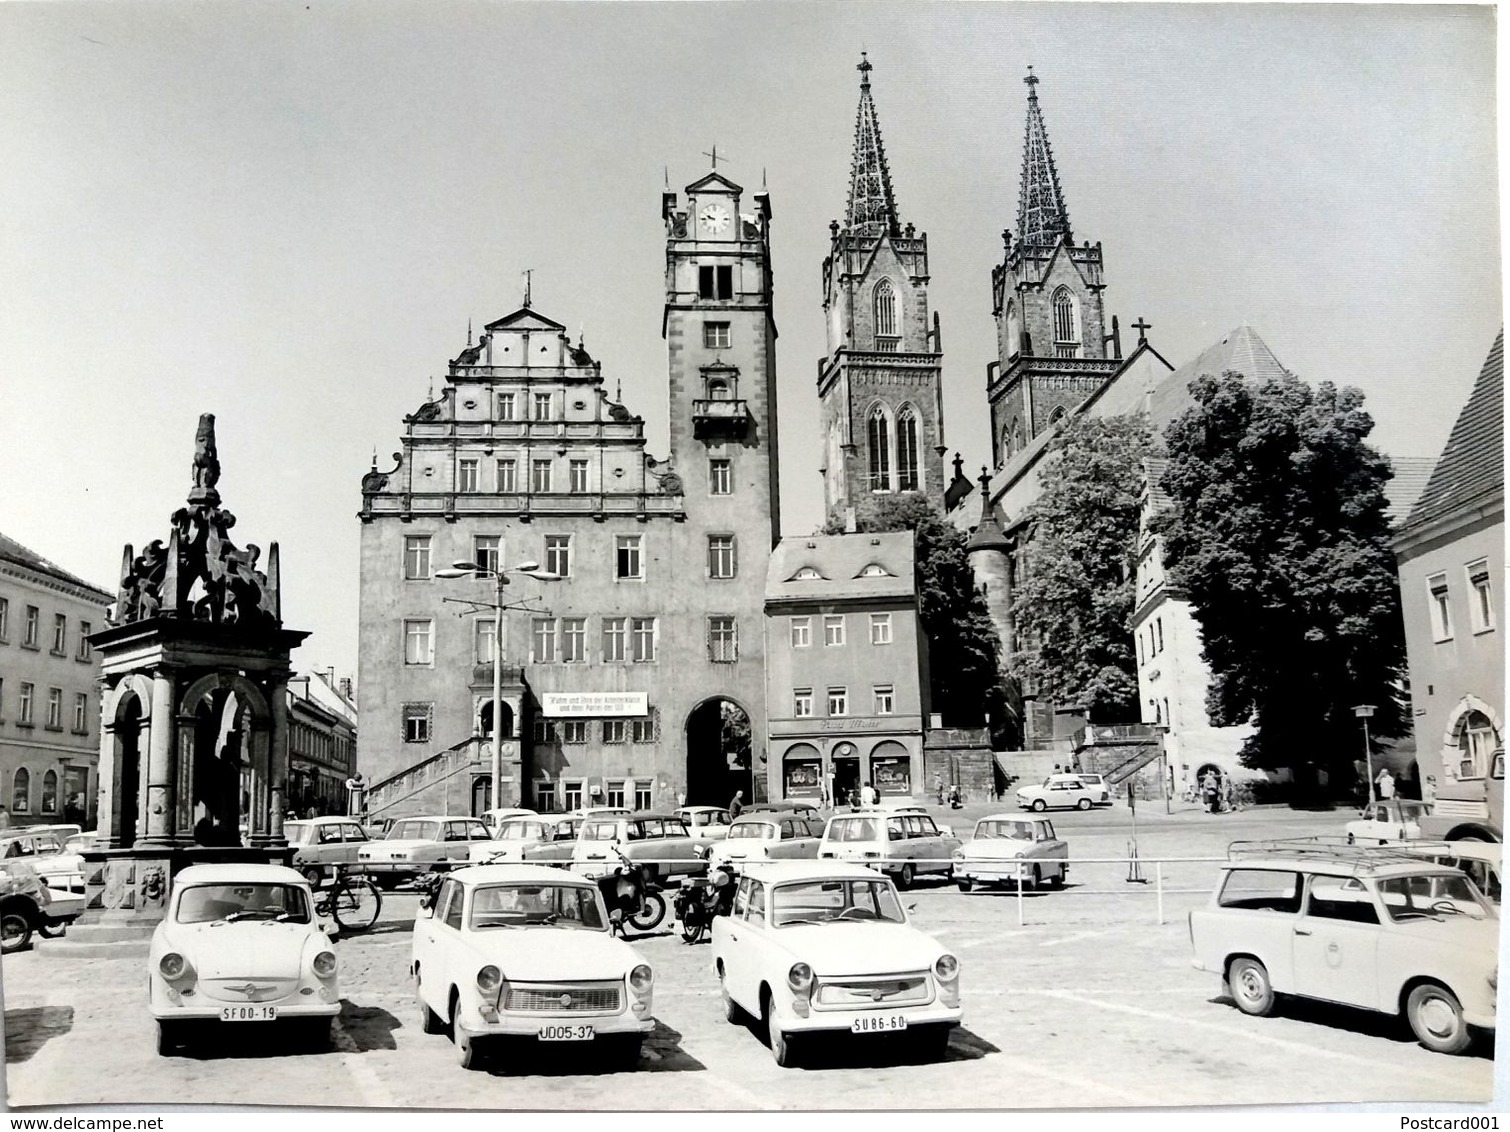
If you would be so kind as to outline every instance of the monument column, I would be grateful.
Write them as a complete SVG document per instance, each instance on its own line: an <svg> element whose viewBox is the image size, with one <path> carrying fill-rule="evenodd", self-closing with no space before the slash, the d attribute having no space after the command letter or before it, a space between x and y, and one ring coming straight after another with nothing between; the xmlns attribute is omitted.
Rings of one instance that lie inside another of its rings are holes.
<svg viewBox="0 0 1510 1132"><path fill-rule="evenodd" d="M197 717L194 711L175 713L174 746L177 752L174 769L176 793L172 800L168 835L170 843L188 845L194 844L194 783Z"/></svg>
<svg viewBox="0 0 1510 1132"><path fill-rule="evenodd" d="M283 822L287 806L287 784L289 773L289 743L287 709L287 684L291 674L286 671L272 675L267 688L269 700L268 705L271 720L270 737L270 748L267 759L270 794L269 806L271 843L278 845L284 844Z"/></svg>
<svg viewBox="0 0 1510 1132"><path fill-rule="evenodd" d="M145 808L139 819L139 825L143 832L138 841L146 845L168 845L173 843L175 831L174 811L177 800L174 781L178 778L174 755L178 745L175 741L174 684L171 672L158 668L152 675L152 692L146 766Z"/></svg>

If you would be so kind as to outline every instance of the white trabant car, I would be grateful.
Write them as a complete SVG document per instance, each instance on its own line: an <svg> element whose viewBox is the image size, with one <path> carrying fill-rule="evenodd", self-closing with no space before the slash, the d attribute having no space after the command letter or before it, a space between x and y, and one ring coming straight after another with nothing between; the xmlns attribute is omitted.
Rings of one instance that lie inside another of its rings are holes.
<svg viewBox="0 0 1510 1132"><path fill-rule="evenodd" d="M1088 811L1098 802L1107 800L1107 788L1103 785L1092 785L1087 783L1077 774L1062 773L1049 775L1041 785L1023 787L1016 791L1016 803L1020 808L1040 812L1050 808L1075 808Z"/></svg>
<svg viewBox="0 0 1510 1132"><path fill-rule="evenodd" d="M705 871L705 864L698 845L681 819L673 814L642 812L627 815L594 817L584 820L571 854L571 870L591 878L603 877L621 864L620 854L643 866L648 881L657 884L672 876L696 875Z"/></svg>
<svg viewBox="0 0 1510 1132"><path fill-rule="evenodd" d="M527 849L552 843L558 824L568 820L563 817L530 813L526 815L516 815L501 819L493 831L493 837L490 841L472 842L469 848L469 860L471 864L507 863L520 863L526 860L525 853Z"/></svg>
<svg viewBox="0 0 1510 1132"><path fill-rule="evenodd" d="M1502 889L1503 847L1498 843L1475 841L1416 841L1392 847L1398 850L1458 869L1468 875L1482 894L1487 897L1498 913L1502 902Z"/></svg>
<svg viewBox="0 0 1510 1132"><path fill-rule="evenodd" d="M24 863L31 866L49 887L65 891L84 892L84 861L80 852L66 848L68 837L78 835L66 833L70 829L76 831L77 827L37 828L0 833L0 861Z"/></svg>
<svg viewBox="0 0 1510 1132"><path fill-rule="evenodd" d="M1068 844L1056 837L1053 822L1046 818L1029 818L1005 813L985 817L978 822L970 839L954 852L954 877L960 890L968 892L974 884L990 885L1010 883L1040 887L1045 881L1055 888L1063 887L1067 876Z"/></svg>
<svg viewBox="0 0 1510 1132"><path fill-rule="evenodd" d="M740 815L731 825L726 838L710 845L705 853L711 870L717 868L741 869L748 862L761 860L816 859L824 827L822 820L815 817L812 823L801 813L788 811L759 811Z"/></svg>
<svg viewBox="0 0 1510 1132"><path fill-rule="evenodd" d="M380 888L390 889L403 882L434 872L442 872L467 865L472 844L491 841L489 830L479 819L454 816L406 817L395 821L384 838L367 842L358 848L357 862Z"/></svg>
<svg viewBox="0 0 1510 1132"><path fill-rule="evenodd" d="M591 818L610 816L627 816L632 812L626 808L600 808L573 811L566 814L549 815L554 824L548 831L548 838L539 842L523 845L519 860L528 863L541 863L564 867L569 867L581 827Z"/></svg>
<svg viewBox="0 0 1510 1132"><path fill-rule="evenodd" d="M1416 839L1421 836L1420 820L1430 812L1430 805L1421 801L1394 798L1373 802L1361 811L1359 819L1345 824L1346 840L1350 843L1366 845Z"/></svg>
<svg viewBox="0 0 1510 1132"><path fill-rule="evenodd" d="M286 822L283 827L286 841L297 849L291 863L317 888L332 867L355 865L360 847L371 840L367 832L353 817L327 816Z"/></svg>
<svg viewBox="0 0 1510 1132"><path fill-rule="evenodd" d="M890 879L861 865L819 861L752 862L741 877L730 915L713 920L712 964L719 979L727 1020L739 1023L747 1012L764 1023L777 1065L794 1065L794 1044L811 1035L847 1032L863 1036L906 1031L927 1054L943 1056L951 1028L961 1021L959 961L941 943L910 925Z"/></svg>
<svg viewBox="0 0 1510 1132"><path fill-rule="evenodd" d="M901 810L864 810L833 815L827 822L818 852L819 859L856 861L891 874L901 889L910 888L916 876L926 873L940 873L952 877L954 852L961 842L946 830L938 827L930 816L920 808Z"/></svg>
<svg viewBox="0 0 1510 1132"><path fill-rule="evenodd" d="M515 817L538 817L537 812L528 808L514 807L512 808L494 808L483 811L478 817L487 828L492 835L496 837L501 823L505 820Z"/></svg>
<svg viewBox="0 0 1510 1132"><path fill-rule="evenodd" d="M626 1068L637 1066L644 1035L654 1028L652 1013L653 972L629 944L614 937L597 884L549 866L511 864L468 867L447 875L432 898L423 900L413 931L411 968L424 1033L437 1033L449 1024L461 1066L473 1069L497 1038L513 1037L538 1042L587 1043L614 1054Z"/></svg>
<svg viewBox="0 0 1510 1132"><path fill-rule="evenodd" d="M722 839L727 835L732 819L727 808L712 806L683 806L674 813L684 822L694 840L703 845Z"/></svg>
<svg viewBox="0 0 1510 1132"><path fill-rule="evenodd" d="M1457 1054L1469 1046L1475 1029L1494 1030L1499 921L1472 881L1462 872L1397 851L1277 842L1233 845L1210 904L1188 914L1195 968L1220 974L1237 1008L1257 1017L1273 1012L1278 996L1290 994L1405 1016L1419 1041L1431 1050Z"/></svg>
<svg viewBox="0 0 1510 1132"><path fill-rule="evenodd" d="M174 879L167 915L158 925L151 940L148 962L150 1011L157 1022L157 1052L168 1056L183 1042L186 1029L194 1025L237 1026L268 1023L301 1028L309 1042L327 1044L332 1020L341 1010L335 951L316 921L310 885L301 873L281 865L253 864L198 864L181 870Z"/></svg>

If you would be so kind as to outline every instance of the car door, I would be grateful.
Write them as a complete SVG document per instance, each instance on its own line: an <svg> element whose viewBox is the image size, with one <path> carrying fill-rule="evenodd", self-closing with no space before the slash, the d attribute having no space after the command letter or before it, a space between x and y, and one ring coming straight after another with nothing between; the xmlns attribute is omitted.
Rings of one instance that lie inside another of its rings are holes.
<svg viewBox="0 0 1510 1132"><path fill-rule="evenodd" d="M756 882L746 875L739 880L729 916L723 919L720 934L724 942L722 956L725 988L733 999L752 1013L758 1013L758 1002L752 999L752 988L758 987L758 975L753 975L749 970L751 958L748 946L749 935L747 917L751 888Z"/></svg>
<svg viewBox="0 0 1510 1132"><path fill-rule="evenodd" d="M918 835L920 870L939 872L947 871L952 865L951 852L960 844L957 840L945 837L931 817L927 815L918 815L916 819L919 831Z"/></svg>
<svg viewBox="0 0 1510 1132"><path fill-rule="evenodd" d="M340 826L342 841L340 864L355 864L358 852L362 844L366 843L369 839L362 827L354 822L343 822Z"/></svg>
<svg viewBox="0 0 1510 1132"><path fill-rule="evenodd" d="M459 901L459 882L447 878L439 887L428 917L418 916L415 921L412 944L413 959L420 976L420 996L431 1009L444 1016L448 1006L444 999L449 985L445 950L440 944L446 914L453 900Z"/></svg>
<svg viewBox="0 0 1510 1132"><path fill-rule="evenodd" d="M760 880L750 878L744 917L739 921L738 930L740 938L744 993L743 1003L748 1003L751 1013L759 1017L759 987L766 974L766 967L769 957L765 939L765 913L769 887Z"/></svg>
<svg viewBox="0 0 1510 1132"><path fill-rule="evenodd" d="M1378 1001L1377 952L1382 929L1380 915L1370 888L1357 877L1314 875L1308 878L1305 906L1294 924L1292 951L1296 994L1352 1005L1375 1007Z"/></svg>

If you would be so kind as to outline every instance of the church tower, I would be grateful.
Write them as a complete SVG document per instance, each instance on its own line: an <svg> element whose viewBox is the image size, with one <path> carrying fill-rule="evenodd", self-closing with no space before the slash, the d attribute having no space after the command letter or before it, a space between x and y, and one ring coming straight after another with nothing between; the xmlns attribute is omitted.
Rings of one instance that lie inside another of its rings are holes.
<svg viewBox="0 0 1510 1132"><path fill-rule="evenodd" d="M1015 244L1009 231L1003 233L1004 259L992 272L994 314L998 328L999 357L987 372L994 462L999 468L1104 383L1121 365L1116 323L1107 334L1103 306L1104 287L1101 244L1076 246L1037 95L1038 79L1030 69L1024 81L1029 89Z"/></svg>
<svg viewBox="0 0 1510 1132"><path fill-rule="evenodd" d="M927 236L900 222L870 83L871 65L862 53L860 88L847 212L844 223L831 222L831 249L822 266L828 354L820 364L818 381L826 510L850 508L867 496L919 491L941 508L946 484L943 466L945 443L940 381L942 354L939 318L929 310L927 291L929 277Z"/></svg>

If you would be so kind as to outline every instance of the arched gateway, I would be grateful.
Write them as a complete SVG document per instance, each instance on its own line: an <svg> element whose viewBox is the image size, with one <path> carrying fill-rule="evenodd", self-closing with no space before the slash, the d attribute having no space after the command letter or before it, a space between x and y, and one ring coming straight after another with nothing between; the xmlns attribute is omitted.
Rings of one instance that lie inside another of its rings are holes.
<svg viewBox="0 0 1510 1132"><path fill-rule="evenodd" d="M725 805L741 790L746 804L756 800L756 787L751 768L752 751L750 715L742 706L730 698L715 696L700 703L689 713L686 725L686 800L689 805Z"/></svg>

